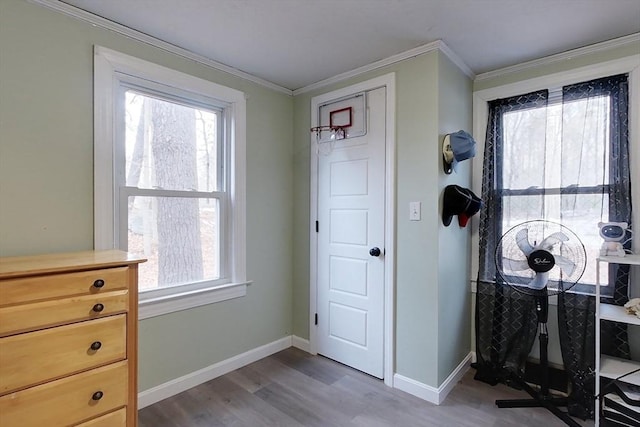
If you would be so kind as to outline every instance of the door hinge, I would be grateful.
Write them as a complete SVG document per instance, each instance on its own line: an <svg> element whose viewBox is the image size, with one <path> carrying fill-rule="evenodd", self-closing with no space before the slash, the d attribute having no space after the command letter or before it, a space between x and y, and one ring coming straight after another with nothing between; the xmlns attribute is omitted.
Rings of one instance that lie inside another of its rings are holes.
<svg viewBox="0 0 640 427"><path fill-rule="evenodd" d="M315 313L315 325L318 325L318 315L319 314Z"/></svg>
<svg viewBox="0 0 640 427"><path fill-rule="evenodd" d="M319 221L316 221L315 224L315 228L316 232L319 232Z"/></svg>

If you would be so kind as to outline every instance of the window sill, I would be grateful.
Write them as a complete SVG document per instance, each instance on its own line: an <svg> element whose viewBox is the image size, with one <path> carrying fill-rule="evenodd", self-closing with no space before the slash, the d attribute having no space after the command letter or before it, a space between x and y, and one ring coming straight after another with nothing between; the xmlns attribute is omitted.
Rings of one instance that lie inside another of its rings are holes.
<svg viewBox="0 0 640 427"><path fill-rule="evenodd" d="M232 283L189 292L179 293L167 296L145 299L142 297L139 302L139 310L138 319L141 320L205 305L245 296L247 287L251 282Z"/></svg>

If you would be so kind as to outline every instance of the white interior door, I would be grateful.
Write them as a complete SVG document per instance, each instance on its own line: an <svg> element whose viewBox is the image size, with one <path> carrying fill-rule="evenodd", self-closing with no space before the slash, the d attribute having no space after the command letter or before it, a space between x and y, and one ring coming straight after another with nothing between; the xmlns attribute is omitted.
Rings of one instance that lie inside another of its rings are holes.
<svg viewBox="0 0 640 427"><path fill-rule="evenodd" d="M386 89L382 87L365 93L366 105L364 118L366 134L336 141L328 153L318 155L318 180L317 313L317 345L318 353L379 378L383 377L384 334L385 174L385 141Z"/></svg>

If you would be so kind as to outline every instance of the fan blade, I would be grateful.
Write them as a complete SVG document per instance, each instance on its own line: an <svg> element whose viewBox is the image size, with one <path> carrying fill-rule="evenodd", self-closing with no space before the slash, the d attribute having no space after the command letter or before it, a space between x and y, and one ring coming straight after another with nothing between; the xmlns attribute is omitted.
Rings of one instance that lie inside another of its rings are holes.
<svg viewBox="0 0 640 427"><path fill-rule="evenodd" d="M558 265L562 271L564 273L570 277L571 275L572 277L574 270L575 272L576 265L575 263L568 259L559 255L554 255L556 265Z"/></svg>
<svg viewBox="0 0 640 427"><path fill-rule="evenodd" d="M565 242L565 241L569 240L567 236L561 232L555 232L549 236L544 239L539 245L537 245L535 249L541 249L549 251L555 245L561 242Z"/></svg>
<svg viewBox="0 0 640 427"><path fill-rule="evenodd" d="M503 258L502 261L503 268L506 270L513 271L521 271L526 270L530 268L527 260L518 260L507 258Z"/></svg>
<svg viewBox="0 0 640 427"><path fill-rule="evenodd" d="M516 241L517 245L524 254L527 258L532 251L533 251L533 247L531 245L528 240L528 228L524 228L517 232L516 237Z"/></svg>
<svg viewBox="0 0 640 427"><path fill-rule="evenodd" d="M526 285L525 286L532 289L539 290L543 289L547 284L549 275L548 271L544 273L536 273L535 277Z"/></svg>

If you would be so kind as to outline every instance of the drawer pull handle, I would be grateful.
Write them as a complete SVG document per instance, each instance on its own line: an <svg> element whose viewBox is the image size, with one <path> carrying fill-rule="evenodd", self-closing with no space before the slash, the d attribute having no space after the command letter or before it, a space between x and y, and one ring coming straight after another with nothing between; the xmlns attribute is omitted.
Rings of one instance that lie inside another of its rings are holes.
<svg viewBox="0 0 640 427"><path fill-rule="evenodd" d="M92 351L93 350L96 351L100 349L102 345L100 341L96 341L92 343L90 347Z"/></svg>
<svg viewBox="0 0 640 427"><path fill-rule="evenodd" d="M95 281L94 280L93 286L98 289L103 287L105 283L103 279L99 279Z"/></svg>
<svg viewBox="0 0 640 427"><path fill-rule="evenodd" d="M93 310L94 312L99 313L103 311L104 309L104 305L100 303L93 305Z"/></svg>
<svg viewBox="0 0 640 427"><path fill-rule="evenodd" d="M104 393L101 391L96 391L92 396L92 400L97 401L101 399L103 397Z"/></svg>

